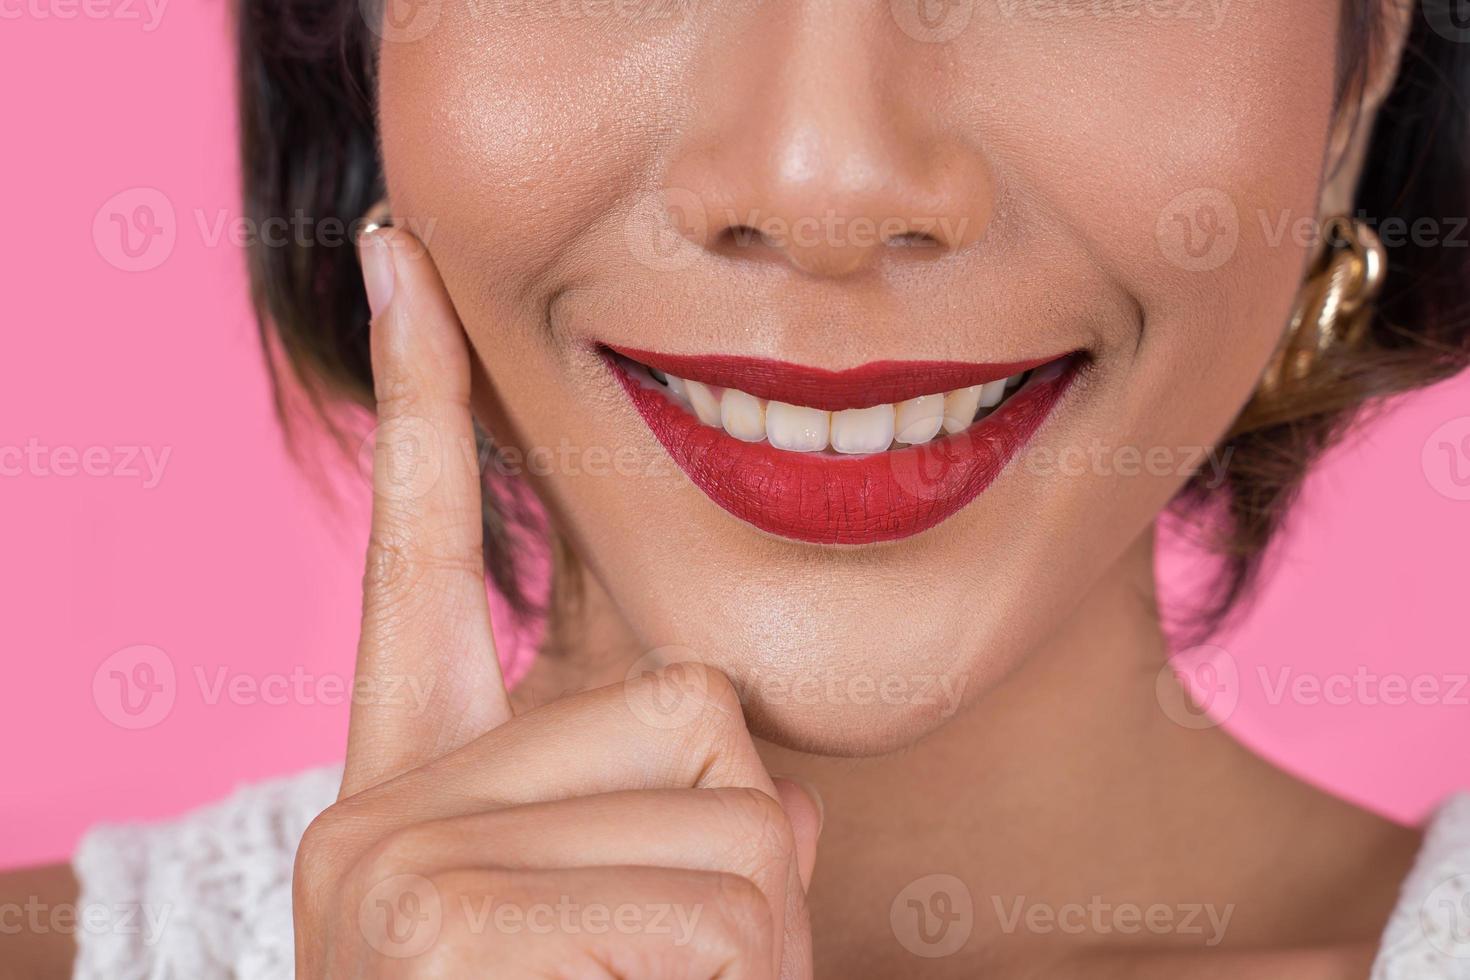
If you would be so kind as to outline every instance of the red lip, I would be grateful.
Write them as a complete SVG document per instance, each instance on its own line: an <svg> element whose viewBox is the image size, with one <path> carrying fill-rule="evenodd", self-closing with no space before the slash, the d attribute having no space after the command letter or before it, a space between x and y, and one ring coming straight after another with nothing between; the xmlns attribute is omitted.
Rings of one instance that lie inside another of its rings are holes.
<svg viewBox="0 0 1470 980"><path fill-rule="evenodd" d="M780 392L788 400L829 410L868 406L1007 377L1031 367L1049 364L988 416L962 432L921 445L863 456L842 457L781 451L765 443L746 443L703 423L661 391L644 386L618 358L604 355L641 416L683 472L722 509L768 533L808 543L857 545L902 539L936 526L966 506L992 482L1047 417L1075 378L1080 357L1052 358L1018 366L919 362L884 362L844 372L829 372L772 362L730 357L679 357L628 350L627 358L680 377L719 384L718 378L761 398ZM800 378L807 387L797 396L785 379ZM977 379L953 385L937 377Z"/></svg>
<svg viewBox="0 0 1470 980"><path fill-rule="evenodd" d="M609 346L618 354L667 374L723 388L735 388L762 399L783 401L827 411L838 411L899 402L936 392L945 392L1007 378L1055 360L1056 356L1007 364L988 364L957 362L897 361L875 362L839 372L771 360L719 355L697 356L674 355Z"/></svg>

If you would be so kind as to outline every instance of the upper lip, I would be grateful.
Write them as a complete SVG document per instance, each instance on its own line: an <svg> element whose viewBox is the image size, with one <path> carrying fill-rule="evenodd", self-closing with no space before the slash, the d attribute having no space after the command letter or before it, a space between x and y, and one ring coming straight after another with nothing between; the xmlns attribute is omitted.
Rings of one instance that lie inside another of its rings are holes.
<svg viewBox="0 0 1470 980"><path fill-rule="evenodd" d="M766 359L721 354L685 355L654 352L606 344L606 349L662 373L710 385L739 390L756 397L827 411L868 408L1001 380L1065 357L1065 353L1018 362L990 363L947 361L881 361L837 371Z"/></svg>

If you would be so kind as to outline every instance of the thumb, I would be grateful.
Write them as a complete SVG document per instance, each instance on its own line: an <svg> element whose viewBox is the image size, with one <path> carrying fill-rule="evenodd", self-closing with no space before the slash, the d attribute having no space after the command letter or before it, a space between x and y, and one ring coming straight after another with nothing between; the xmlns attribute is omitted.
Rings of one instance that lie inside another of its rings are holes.
<svg viewBox="0 0 1470 980"><path fill-rule="evenodd" d="M779 801L793 829L798 868L803 889L809 889L815 864L818 841L824 817L824 807L820 794L812 784L786 776L773 777Z"/></svg>

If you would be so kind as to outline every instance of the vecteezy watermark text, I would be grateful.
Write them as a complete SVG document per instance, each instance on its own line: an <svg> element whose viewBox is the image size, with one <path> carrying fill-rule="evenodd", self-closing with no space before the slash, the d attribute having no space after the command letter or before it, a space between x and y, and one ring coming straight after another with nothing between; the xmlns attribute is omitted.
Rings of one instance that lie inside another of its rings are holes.
<svg viewBox="0 0 1470 980"><path fill-rule="evenodd" d="M44 444L33 436L23 444L0 445L0 477L67 478L85 477L94 478L141 479L143 489L153 489L160 483L172 452L171 446L123 445L56 446Z"/></svg>
<svg viewBox="0 0 1470 980"><path fill-rule="evenodd" d="M98 902L84 904L47 902L32 894L22 902L0 902L0 936L23 934L98 935L139 935L144 945L151 947L159 941L173 913L173 906L168 904L128 903L107 904Z"/></svg>
<svg viewBox="0 0 1470 980"><path fill-rule="evenodd" d="M1060 933L1070 935L1140 934L1198 936L1206 947L1215 947L1222 942L1234 911L1234 903L1220 907L1206 903L1153 903L1145 905L1129 902L1109 902L1099 895L1093 895L1085 902L1054 903L1029 901L1025 895L1008 899L992 895L992 904L1002 931L1007 934L1023 931L1034 934Z"/></svg>

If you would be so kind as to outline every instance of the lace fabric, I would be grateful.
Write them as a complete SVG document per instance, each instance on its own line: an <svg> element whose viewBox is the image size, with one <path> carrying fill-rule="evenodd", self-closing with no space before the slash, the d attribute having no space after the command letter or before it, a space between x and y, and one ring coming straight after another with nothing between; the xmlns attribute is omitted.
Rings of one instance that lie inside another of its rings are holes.
<svg viewBox="0 0 1470 980"><path fill-rule="evenodd" d="M341 777L341 768L323 768L240 788L226 799L164 824L101 825L87 832L72 861L80 886L78 920L95 924L77 929L78 954L73 976L79 980L287 980L295 974L291 902L292 869L297 845L309 822L335 800Z"/></svg>
<svg viewBox="0 0 1470 980"><path fill-rule="evenodd" d="M102 825L88 832L72 862L81 886L76 980L290 980L295 969L290 884L296 848L308 823L336 799L341 769L324 768L241 788L229 798L171 822L148 825ZM1470 793L1448 800L1427 828L1424 845L1388 924L1371 980L1470 980Z"/></svg>
<svg viewBox="0 0 1470 980"><path fill-rule="evenodd" d="M1470 980L1470 793L1455 796L1442 806L1426 830L1424 842L1415 864L1401 889L1400 898L1389 921L1372 974L1372 980Z"/></svg>

